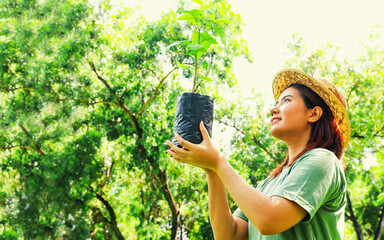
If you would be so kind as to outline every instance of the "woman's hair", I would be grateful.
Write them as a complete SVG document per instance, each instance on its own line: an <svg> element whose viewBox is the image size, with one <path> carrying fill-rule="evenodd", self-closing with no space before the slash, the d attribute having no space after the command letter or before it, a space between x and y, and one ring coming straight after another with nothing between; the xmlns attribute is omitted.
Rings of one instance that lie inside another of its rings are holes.
<svg viewBox="0 0 384 240"><path fill-rule="evenodd" d="M322 107L323 113L319 120L313 123L312 122L312 127L309 140L305 149L296 156L293 156L292 164L295 161L306 152L312 149L317 148L323 148L327 149L331 151L336 155L339 160L342 156L342 148L344 139L341 131L329 107L320 96L307 86L300 84L294 84L287 87L288 88L292 87L299 91L300 95L303 99L305 104L308 109L312 109L316 106ZM288 153L283 163L271 172L271 177L275 177L282 172L284 166L287 166L289 158Z"/></svg>

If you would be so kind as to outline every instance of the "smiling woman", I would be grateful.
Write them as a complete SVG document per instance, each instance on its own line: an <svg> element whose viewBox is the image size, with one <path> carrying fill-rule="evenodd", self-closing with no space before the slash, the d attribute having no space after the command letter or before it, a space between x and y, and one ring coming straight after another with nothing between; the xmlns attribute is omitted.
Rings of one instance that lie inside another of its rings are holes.
<svg viewBox="0 0 384 240"><path fill-rule="evenodd" d="M203 124L200 127L204 141L200 144L193 144L176 135L177 140L183 148L179 148L167 140L172 150L167 150L177 161L200 167L207 172L210 220L216 239L343 239L343 230L346 199L346 182L344 172L340 161L343 149L349 141L350 129L349 120L342 94L338 90L332 83L324 79L316 79L298 70L288 69L280 72L275 76L273 84L274 96L277 101L275 106L271 110L271 134L286 143L288 150L286 157L282 164L255 188L251 186L243 179L237 173L212 142ZM226 190L227 189L239 208L232 214L228 205Z"/></svg>

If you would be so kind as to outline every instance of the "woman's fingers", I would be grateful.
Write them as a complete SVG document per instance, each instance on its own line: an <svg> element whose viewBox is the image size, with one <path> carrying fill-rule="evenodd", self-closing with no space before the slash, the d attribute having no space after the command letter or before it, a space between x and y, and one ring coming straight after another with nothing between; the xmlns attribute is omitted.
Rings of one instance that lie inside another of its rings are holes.
<svg viewBox="0 0 384 240"><path fill-rule="evenodd" d="M187 159L184 157L176 153L175 151L171 150L167 150L167 154L168 153L176 160L181 162L185 162Z"/></svg>
<svg viewBox="0 0 384 240"><path fill-rule="evenodd" d="M175 137L177 141L178 141L180 145L186 149L194 149L194 144L184 139L177 133L175 133Z"/></svg>
<svg viewBox="0 0 384 240"><path fill-rule="evenodd" d="M204 123L203 122L202 120L200 123L200 130L204 141L205 140L209 140L210 138L209 134L206 128L205 127Z"/></svg>
<svg viewBox="0 0 384 240"><path fill-rule="evenodd" d="M171 141L168 140L166 141L167 143L171 148L174 152L183 157L186 157L187 156L189 152L184 148L180 148L171 142Z"/></svg>

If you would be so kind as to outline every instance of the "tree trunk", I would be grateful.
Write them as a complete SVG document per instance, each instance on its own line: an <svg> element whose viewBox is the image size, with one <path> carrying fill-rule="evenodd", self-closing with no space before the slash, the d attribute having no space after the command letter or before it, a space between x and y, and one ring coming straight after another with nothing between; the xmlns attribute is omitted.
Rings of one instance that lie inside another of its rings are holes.
<svg viewBox="0 0 384 240"><path fill-rule="evenodd" d="M159 174L159 178L161 182L163 193L171 209L172 215L172 221L171 240L177 239L176 238L176 237L178 225L179 210L178 210L172 194L171 194L168 182L168 177L167 179L166 171L164 171Z"/></svg>
<svg viewBox="0 0 384 240"><path fill-rule="evenodd" d="M352 204L349 195L347 191L347 202L348 208L350 212L350 219L353 223L354 228L356 232L357 238L359 240L363 240L363 236L361 227L359 223L358 223L355 215L353 211Z"/></svg>
<svg viewBox="0 0 384 240"><path fill-rule="evenodd" d="M148 155L143 145L139 144L138 143L138 147L143 155L143 157L147 159L155 173L156 179L157 177L157 182L160 186L163 193L163 195L167 202L171 210L172 216L171 238L171 240L175 240L176 238L177 231L178 227L178 223L179 211L176 204L168 184L168 179L167 175L166 170L162 171L161 170L157 162L153 157L154 156L148 156Z"/></svg>
<svg viewBox="0 0 384 240"><path fill-rule="evenodd" d="M136 115L125 105L123 100L118 96L112 87L98 72L94 64L95 63L90 62L90 66L97 76L98 79L107 87L110 92L115 98L118 104L117 105L126 113L134 128L136 132L138 140L137 146L144 159L148 160L153 170L154 170L157 182L160 184L163 194L168 204L171 209L172 215L172 227L171 240L177 239L176 238L179 212L168 184L168 179L166 171L161 171L157 161L153 157L148 155L146 150L143 144L141 143L143 138L143 129L140 127L138 119L139 117L144 111L147 105L155 99L158 94L159 90L166 79L177 67L173 68L160 82L157 87L155 91L154 96L147 101ZM111 217L112 220L112 214Z"/></svg>
<svg viewBox="0 0 384 240"><path fill-rule="evenodd" d="M107 209L108 212L110 216L110 221L108 221L118 240L125 240L119 229L117 225L116 218L116 216L112 207L107 200L104 199L100 194L96 193L96 197L104 204Z"/></svg>
<svg viewBox="0 0 384 240"><path fill-rule="evenodd" d="M375 230L374 240L379 240L381 239L384 223L384 203L381 210L381 212L378 225L376 231Z"/></svg>

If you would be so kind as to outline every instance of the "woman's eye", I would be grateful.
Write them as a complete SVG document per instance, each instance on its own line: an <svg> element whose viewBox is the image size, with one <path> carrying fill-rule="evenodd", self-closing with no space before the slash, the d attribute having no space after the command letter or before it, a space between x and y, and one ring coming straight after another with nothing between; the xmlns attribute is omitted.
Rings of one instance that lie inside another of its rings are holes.
<svg viewBox="0 0 384 240"><path fill-rule="evenodd" d="M284 99L284 102L289 102L290 100L291 99L286 99L288 98Z"/></svg>

